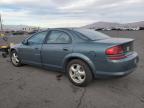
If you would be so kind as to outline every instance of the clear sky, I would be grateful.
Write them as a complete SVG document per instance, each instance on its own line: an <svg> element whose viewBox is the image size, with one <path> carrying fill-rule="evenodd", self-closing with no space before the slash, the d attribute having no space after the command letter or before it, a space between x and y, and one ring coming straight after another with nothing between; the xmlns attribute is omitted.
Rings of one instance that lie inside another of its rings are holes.
<svg viewBox="0 0 144 108"><path fill-rule="evenodd" d="M95 22L99 21L118 22L123 23L127 22L144 21L144 0L0 0L0 13L2 14L3 18L4 24L11 25L20 25L18 24L46 27L68 27L72 26L73 27L78 26L76 27L81 26Z"/></svg>

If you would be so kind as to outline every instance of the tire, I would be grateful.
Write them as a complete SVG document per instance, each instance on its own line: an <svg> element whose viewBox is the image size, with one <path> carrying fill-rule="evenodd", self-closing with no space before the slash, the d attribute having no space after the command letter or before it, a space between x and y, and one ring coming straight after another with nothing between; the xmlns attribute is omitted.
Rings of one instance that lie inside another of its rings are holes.
<svg viewBox="0 0 144 108"><path fill-rule="evenodd" d="M89 67L84 61L77 59L70 61L68 64L66 69L67 73L69 79L74 85L84 87L86 86L91 82L93 78L92 73Z"/></svg>
<svg viewBox="0 0 144 108"><path fill-rule="evenodd" d="M14 66L18 67L22 66L21 61L18 56L17 52L14 50L13 50L10 55L11 62Z"/></svg>

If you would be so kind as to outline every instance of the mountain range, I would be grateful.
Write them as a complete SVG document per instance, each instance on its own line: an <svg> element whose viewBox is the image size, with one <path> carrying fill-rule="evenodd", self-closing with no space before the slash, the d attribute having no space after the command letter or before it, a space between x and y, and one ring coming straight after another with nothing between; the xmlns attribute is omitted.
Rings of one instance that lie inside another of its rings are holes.
<svg viewBox="0 0 144 108"><path fill-rule="evenodd" d="M103 28L109 29L114 28L131 28L144 27L144 21L129 23L119 23L111 22L107 22L99 21L101 22L97 22L83 26L82 28L96 29ZM23 25L3 25L4 30L23 30L23 28L28 28L26 29L32 28L36 28L38 27Z"/></svg>
<svg viewBox="0 0 144 108"><path fill-rule="evenodd" d="M120 23L108 22L98 22L87 25L82 27L83 28L90 28L94 29L103 28L133 28L140 27L144 27L144 21L139 21L141 22L126 23L122 23L124 24Z"/></svg>

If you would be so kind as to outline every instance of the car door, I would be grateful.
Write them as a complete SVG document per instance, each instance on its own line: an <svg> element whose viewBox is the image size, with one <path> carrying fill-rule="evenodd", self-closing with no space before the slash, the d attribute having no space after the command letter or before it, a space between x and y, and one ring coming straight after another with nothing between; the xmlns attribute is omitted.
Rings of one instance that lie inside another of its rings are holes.
<svg viewBox="0 0 144 108"><path fill-rule="evenodd" d="M21 57L22 61L27 63L30 64L41 65L41 48L45 38L47 34L47 31L42 31L44 32L40 32L34 35L27 39L27 44L23 44L21 48L19 49L20 51L19 50Z"/></svg>
<svg viewBox="0 0 144 108"><path fill-rule="evenodd" d="M72 52L72 41L71 36L67 33L63 31L57 30L51 30L47 38L45 43L43 44L42 49L42 62L45 67L49 67L62 68L63 64L62 64L64 57Z"/></svg>

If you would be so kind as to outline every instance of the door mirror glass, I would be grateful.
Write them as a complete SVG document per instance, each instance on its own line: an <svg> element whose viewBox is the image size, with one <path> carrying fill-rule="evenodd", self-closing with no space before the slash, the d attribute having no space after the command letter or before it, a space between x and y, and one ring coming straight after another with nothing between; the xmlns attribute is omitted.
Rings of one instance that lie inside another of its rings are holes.
<svg viewBox="0 0 144 108"><path fill-rule="evenodd" d="M26 39L22 41L23 46L24 45L28 45L28 43L27 39Z"/></svg>

